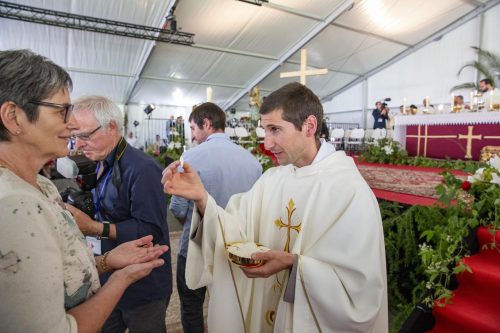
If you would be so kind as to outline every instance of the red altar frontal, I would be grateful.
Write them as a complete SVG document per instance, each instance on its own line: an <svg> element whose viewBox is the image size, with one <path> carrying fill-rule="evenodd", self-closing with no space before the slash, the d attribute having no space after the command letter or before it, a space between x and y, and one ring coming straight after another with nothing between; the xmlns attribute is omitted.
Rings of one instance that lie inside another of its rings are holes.
<svg viewBox="0 0 500 333"><path fill-rule="evenodd" d="M486 146L500 146L500 113L496 112L487 113L450 114L432 115L410 116L397 116L395 122L395 140L399 141L411 156L421 156L435 158L467 159L480 160L480 150Z"/></svg>

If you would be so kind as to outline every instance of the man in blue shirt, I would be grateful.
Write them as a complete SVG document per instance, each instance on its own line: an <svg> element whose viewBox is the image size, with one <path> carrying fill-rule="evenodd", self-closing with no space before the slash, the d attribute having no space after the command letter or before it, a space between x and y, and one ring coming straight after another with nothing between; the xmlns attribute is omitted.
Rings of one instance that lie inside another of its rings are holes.
<svg viewBox="0 0 500 333"><path fill-rule="evenodd" d="M254 157L244 148L231 142L228 136L224 133L226 120L224 112L216 105L212 103L203 103L195 108L189 118L193 141L196 141L199 145L183 153L183 160L187 162L198 171L205 188L220 206L225 207L230 198L234 194L248 191L262 174L262 167ZM172 212L184 226L180 242L177 266L177 285L181 306L181 317L184 333L204 333L203 310L206 287L192 290L186 286L185 271L188 245L193 207L193 202L180 197L172 196L170 207Z"/></svg>
<svg viewBox="0 0 500 333"><path fill-rule="evenodd" d="M95 252L105 253L122 243L149 235L153 235L153 243L170 245L166 215L166 197L159 182L162 171L159 165L150 157L129 145L121 134L123 129L123 117L119 108L107 98L98 96L87 96L75 101L74 114L79 128L73 134L76 138L76 148L82 150L86 157L98 162L96 187L93 191L94 205L96 210L95 221L75 208L70 208L80 229L85 236L98 236L91 239ZM103 327L101 332L124 332L128 328L131 333L146 332L165 332L165 316L172 289L171 257L169 251L161 256L165 261L164 265L156 269L147 277L131 285L127 290ZM99 276L103 285L110 276L110 272Z"/></svg>

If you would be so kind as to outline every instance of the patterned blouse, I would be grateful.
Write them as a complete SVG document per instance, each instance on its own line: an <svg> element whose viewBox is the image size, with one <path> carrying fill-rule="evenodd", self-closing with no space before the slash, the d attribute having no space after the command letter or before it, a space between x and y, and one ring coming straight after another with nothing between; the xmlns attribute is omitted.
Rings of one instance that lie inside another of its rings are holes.
<svg viewBox="0 0 500 333"><path fill-rule="evenodd" d="M46 177L38 176L37 181L40 191L14 174L6 168L0 166L0 299L0 322L2 322L2 332L28 332L32 331L59 332L76 332L76 320L70 315L66 314L66 310L79 305L98 291L100 284L94 258L90 249L70 213L65 208L56 187Z"/></svg>

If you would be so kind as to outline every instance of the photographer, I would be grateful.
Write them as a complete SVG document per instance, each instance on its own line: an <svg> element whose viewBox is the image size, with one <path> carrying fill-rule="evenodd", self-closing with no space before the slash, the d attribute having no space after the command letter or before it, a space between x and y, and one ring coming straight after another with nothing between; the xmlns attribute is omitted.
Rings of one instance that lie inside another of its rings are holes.
<svg viewBox="0 0 500 333"><path fill-rule="evenodd" d="M380 129L385 129L386 127L386 122L389 117L388 114L388 109L386 108L387 104L377 100L376 104L376 108L372 110L372 115L374 119L374 122L373 129L382 128Z"/></svg>
<svg viewBox="0 0 500 333"><path fill-rule="evenodd" d="M73 112L80 128L72 133L76 139L76 148L82 150L84 155L91 160L99 162L97 168L97 182L94 191L95 221L78 209L68 205L80 229L84 235L100 238L93 240L94 249L100 249L104 253L127 241L138 239L146 235L153 235L155 244L169 245L169 239L166 212L167 200L160 183L162 169L151 157L136 149L131 148L121 134L123 129L123 116L118 106L105 97L95 96L87 96L76 100ZM154 271L146 278L130 286L103 327L102 332L124 331L127 327L133 332L165 332L165 315L172 289L172 278L170 252L160 257L165 260L165 265ZM107 273L100 277L103 284L110 277Z"/></svg>
<svg viewBox="0 0 500 333"><path fill-rule="evenodd" d="M125 243L102 256L94 257L90 252L83 236L76 226L72 216L66 209L56 188L49 180L38 173L47 161L68 154L67 144L72 131L78 128L72 113L73 106L70 102L71 79L66 71L49 60L27 50L0 51L0 276L0 322L2 333L19 332L98 332L128 286L149 274L154 268L162 265L165 261L157 258L168 250L167 246L152 247L152 236ZM97 274L116 270L101 288Z"/></svg>

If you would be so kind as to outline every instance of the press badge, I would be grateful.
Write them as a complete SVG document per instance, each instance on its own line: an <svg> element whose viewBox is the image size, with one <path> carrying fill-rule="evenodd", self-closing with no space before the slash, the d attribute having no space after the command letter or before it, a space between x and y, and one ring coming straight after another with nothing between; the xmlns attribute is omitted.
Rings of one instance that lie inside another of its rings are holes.
<svg viewBox="0 0 500 333"><path fill-rule="evenodd" d="M97 239L96 237L86 236L86 240L92 251L95 255L100 255L102 254L101 249L101 240Z"/></svg>

